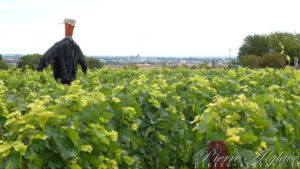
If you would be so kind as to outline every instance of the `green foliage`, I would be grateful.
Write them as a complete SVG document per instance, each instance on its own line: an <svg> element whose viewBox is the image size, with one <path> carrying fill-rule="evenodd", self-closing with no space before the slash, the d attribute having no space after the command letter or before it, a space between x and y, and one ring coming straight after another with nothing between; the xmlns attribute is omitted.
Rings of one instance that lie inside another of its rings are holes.
<svg viewBox="0 0 300 169"><path fill-rule="evenodd" d="M211 67L207 64L209 63L200 63L198 66L199 69L209 69Z"/></svg>
<svg viewBox="0 0 300 169"><path fill-rule="evenodd" d="M261 68L267 68L265 67L274 68L281 68L282 66L281 67L282 59L283 59L281 55L280 54L276 54L268 53L269 54L265 54L260 60L259 65Z"/></svg>
<svg viewBox="0 0 300 169"><path fill-rule="evenodd" d="M0 69L8 69L9 68L8 64L4 61L0 61Z"/></svg>
<svg viewBox="0 0 300 169"><path fill-rule="evenodd" d="M9 67L5 61L4 60L1 54L0 55L0 69L8 69Z"/></svg>
<svg viewBox="0 0 300 169"><path fill-rule="evenodd" d="M260 58L255 55L245 55L247 56L243 56L240 62L241 65L245 67L254 68L259 68L260 60Z"/></svg>
<svg viewBox="0 0 300 169"><path fill-rule="evenodd" d="M194 69L208 69L211 67L206 63L201 63L197 65L193 65L189 68Z"/></svg>
<svg viewBox="0 0 300 169"><path fill-rule="evenodd" d="M252 70L243 68L231 70L194 70L181 68L175 69L130 70L116 69L112 71L106 68L92 70L85 76L81 71L77 75L77 80L73 82L71 86L64 86L54 81L51 70L39 72L28 69L22 70L0 70L0 168L12 168L16 169L25 168L64 168L68 169L81 168L135 168L139 169L148 168L194 168L195 154L207 147L207 140L221 140L226 141L227 148L231 156L242 156L241 163L245 162L263 151L271 151L278 156L283 152L295 157L300 155L299 147L300 137L300 104L299 89L300 83L300 72L293 69L278 70L269 68ZM280 168L287 168L285 164Z"/></svg>
<svg viewBox="0 0 300 169"><path fill-rule="evenodd" d="M123 66L123 69L126 70L138 70L139 68L139 66L133 63L131 63L128 65Z"/></svg>
<svg viewBox="0 0 300 169"><path fill-rule="evenodd" d="M87 65L89 69L99 69L103 68L104 65L103 64L99 59L91 57L86 57L86 59Z"/></svg>
<svg viewBox="0 0 300 169"><path fill-rule="evenodd" d="M242 56L253 55L259 56L263 56L265 53L269 53L270 47L269 38L265 35L248 35L244 40L244 42L242 46L240 47L238 56L239 56L240 60Z"/></svg>
<svg viewBox="0 0 300 169"><path fill-rule="evenodd" d="M280 44L283 44L284 46L284 53L292 57L296 57L300 58L300 36L299 34L283 33L273 33L269 35L270 43L270 44L272 47L276 52L276 53L280 53L282 49Z"/></svg>
<svg viewBox="0 0 300 169"><path fill-rule="evenodd" d="M282 57L283 55L287 55L291 56L291 59L295 57L300 58L300 34L293 34L285 32L274 32L276 33L271 33L267 35L250 35L245 38L244 41L243 45L240 47L238 57L240 63L242 61L244 56L253 55L260 57L264 56L265 54L272 53L280 53ZM284 48L283 50L282 46L283 44ZM284 53L281 52L284 51Z"/></svg>
<svg viewBox="0 0 300 169"><path fill-rule="evenodd" d="M203 114L196 116L194 121L198 139L204 144L209 140L225 139L230 155L244 157L240 160L232 163L232 166L240 166L241 163L248 163L249 159L253 159L263 152L273 151L277 157L281 152L293 152L299 141L299 125L296 119L300 118L299 113L298 106L294 107L294 103L298 102L299 97L295 95L299 87L293 88L299 84L300 76L298 71L290 69L284 71L280 71L273 69L263 69L252 71L245 69L241 69L237 72L230 70L227 77L222 76L222 79L240 80L238 87L224 87L229 85L224 80L218 79L215 83L217 87L223 84L224 89L219 88L218 93L223 93L222 91L230 90L236 94L225 96L219 96L215 97L213 102L206 109ZM274 168L289 168L287 162L281 165ZM269 162L262 160L262 167ZM295 154L300 154L299 149L297 149ZM237 88L241 88L241 92L236 91ZM289 93L294 93L291 97ZM290 102L293 106L289 105Z"/></svg>
<svg viewBox="0 0 300 169"><path fill-rule="evenodd" d="M162 64L162 68L167 68L167 66L166 62L163 62Z"/></svg>
<svg viewBox="0 0 300 169"><path fill-rule="evenodd" d="M17 65L17 68L20 68L25 69L26 65L31 69L34 70L38 69L37 68L37 66L41 57L41 55L39 54L30 54L28 55L22 56L20 59L20 60Z"/></svg>

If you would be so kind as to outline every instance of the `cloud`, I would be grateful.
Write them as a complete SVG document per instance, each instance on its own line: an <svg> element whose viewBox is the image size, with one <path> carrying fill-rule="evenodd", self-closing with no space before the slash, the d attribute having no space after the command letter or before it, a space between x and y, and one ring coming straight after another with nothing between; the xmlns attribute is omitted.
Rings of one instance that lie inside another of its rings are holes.
<svg viewBox="0 0 300 169"><path fill-rule="evenodd" d="M4 4L0 4L0 9L3 10L7 9L10 10L15 10L28 9L29 7L30 6L20 5L14 5Z"/></svg>
<svg viewBox="0 0 300 169"><path fill-rule="evenodd" d="M0 34L0 50L16 52L23 51L27 53L36 51L42 53L54 43L64 36L64 26L58 24L65 18L72 18L77 20L74 38L86 54L109 55L135 55L139 53L143 55L221 55L228 55L228 49L232 48L232 55L236 55L244 37L250 34L259 33L268 33L276 31L294 31L299 29L300 23L296 22L299 15L298 5L299 1L288 0L284 2L277 0L267 1L255 0L230 0L226 1L222 0L203 1L199 0L121 0L11 0L4 2L0 2L0 26L2 30ZM14 42L10 39L19 39Z"/></svg>
<svg viewBox="0 0 300 169"><path fill-rule="evenodd" d="M34 2L49 3L55 3L53 2L57 3L55 2L64 3L70 3L68 2L75 3L85 3L96 2L100 2L103 0L21 0L24 2Z"/></svg>

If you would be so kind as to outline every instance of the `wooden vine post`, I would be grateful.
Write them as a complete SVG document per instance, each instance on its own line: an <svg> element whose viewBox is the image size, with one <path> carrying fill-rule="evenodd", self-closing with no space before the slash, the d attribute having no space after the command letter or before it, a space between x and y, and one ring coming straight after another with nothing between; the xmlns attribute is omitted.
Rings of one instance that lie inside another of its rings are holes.
<svg viewBox="0 0 300 169"><path fill-rule="evenodd" d="M230 164L227 157L229 157L228 154L226 147L226 145L225 141L209 141L208 144L208 150L210 154L209 158L210 168L211 169L231 169Z"/></svg>

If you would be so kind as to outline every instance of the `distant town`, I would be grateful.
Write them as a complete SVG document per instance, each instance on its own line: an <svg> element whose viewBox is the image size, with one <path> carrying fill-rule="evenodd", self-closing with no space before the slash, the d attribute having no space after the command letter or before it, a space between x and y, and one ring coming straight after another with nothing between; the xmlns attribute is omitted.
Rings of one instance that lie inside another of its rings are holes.
<svg viewBox="0 0 300 169"><path fill-rule="evenodd" d="M87 56L97 58L106 66L115 65L126 65L130 64L145 65L163 65L161 64L170 65L195 65L203 63L206 63L210 65L214 64L219 66L226 65L233 62L236 58L237 57L228 57L230 56L224 57L181 57L159 56L142 56L139 55L135 56ZM3 57L5 62L12 65L16 65L18 63L20 59L23 55L19 54L4 54Z"/></svg>

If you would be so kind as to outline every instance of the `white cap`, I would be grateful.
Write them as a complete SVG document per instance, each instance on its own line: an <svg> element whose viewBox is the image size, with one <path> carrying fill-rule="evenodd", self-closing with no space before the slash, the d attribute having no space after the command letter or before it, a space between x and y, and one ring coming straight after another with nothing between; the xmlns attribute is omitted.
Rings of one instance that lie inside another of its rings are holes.
<svg viewBox="0 0 300 169"><path fill-rule="evenodd" d="M66 23L69 24L73 26L75 26L76 22L76 20L72 19L64 19L64 22L62 23Z"/></svg>

